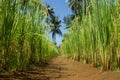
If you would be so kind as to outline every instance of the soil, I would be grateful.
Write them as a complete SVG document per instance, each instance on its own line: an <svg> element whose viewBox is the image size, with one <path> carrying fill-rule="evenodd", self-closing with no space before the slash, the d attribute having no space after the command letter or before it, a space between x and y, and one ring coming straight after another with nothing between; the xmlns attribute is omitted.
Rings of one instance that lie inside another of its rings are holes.
<svg viewBox="0 0 120 80"><path fill-rule="evenodd" d="M28 70L26 71L21 71L15 72L12 74L6 75L8 74L1 74L0 76L0 80L120 80L120 72L112 71L106 71L104 72L98 69L93 67L90 65L74 61L70 59L67 59L61 56L59 56L49 61L47 65L43 67L35 66L30 66Z"/></svg>

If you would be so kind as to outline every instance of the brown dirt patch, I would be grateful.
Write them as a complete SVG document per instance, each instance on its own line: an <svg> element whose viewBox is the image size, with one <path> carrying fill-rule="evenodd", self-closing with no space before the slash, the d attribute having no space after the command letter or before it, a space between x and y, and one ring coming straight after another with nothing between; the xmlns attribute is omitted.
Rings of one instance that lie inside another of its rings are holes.
<svg viewBox="0 0 120 80"><path fill-rule="evenodd" d="M34 66L30 66L28 71L24 71L14 72L14 73L10 75L10 74L8 75L6 74L2 75L1 73L0 77L0 80L120 80L120 72L114 72L110 71L102 72L98 69L97 68L93 68L92 66L78 62L73 61L69 59L64 58L60 56L57 57L49 61L47 66L43 67Z"/></svg>

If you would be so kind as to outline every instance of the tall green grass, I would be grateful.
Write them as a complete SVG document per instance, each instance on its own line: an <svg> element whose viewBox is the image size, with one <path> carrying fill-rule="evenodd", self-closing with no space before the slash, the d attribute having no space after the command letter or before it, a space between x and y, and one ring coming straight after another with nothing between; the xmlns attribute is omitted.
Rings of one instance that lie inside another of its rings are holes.
<svg viewBox="0 0 120 80"><path fill-rule="evenodd" d="M22 70L27 69L27 66L31 64L38 64L40 65L44 63L48 60L56 55L57 55L58 52L54 44L49 40L46 32L49 30L45 28L46 25L44 21L44 16L45 6L42 5L42 0L29 0L22 6L24 0L23 1L19 0L2 0L2 2L0 2L0 69L5 69L3 70L11 71Z"/></svg>
<svg viewBox="0 0 120 80"><path fill-rule="evenodd" d="M62 54L68 57L72 57L75 60L81 61L79 60L81 60L87 63L93 64L93 66L102 68L102 70L107 70L111 69L120 68L120 55L119 57L120 51L120 23L119 25L120 18L120 14L119 1L115 0L117 1L114 3L110 2L108 5L109 0L100 0L99 3L94 0L91 0L89 5L87 6L86 10L86 14L82 13L82 21L78 20L81 18L79 16L72 20L70 26L72 26L68 29L68 33L67 37L64 38L64 43L63 41L61 52L62 50Z"/></svg>

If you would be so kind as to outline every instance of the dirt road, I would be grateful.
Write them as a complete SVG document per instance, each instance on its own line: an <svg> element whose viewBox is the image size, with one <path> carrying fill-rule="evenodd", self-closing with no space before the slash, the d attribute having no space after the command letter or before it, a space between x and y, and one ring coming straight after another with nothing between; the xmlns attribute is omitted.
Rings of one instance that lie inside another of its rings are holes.
<svg viewBox="0 0 120 80"><path fill-rule="evenodd" d="M44 67L40 67L32 66L28 67L31 68L27 71L22 71L13 73L15 74L9 75L0 75L0 80L6 80L4 79L11 80L120 80L120 72L111 72L113 71L102 72L96 68L93 68L92 66L78 62L73 61L69 59L64 58L60 56L57 57L53 59L48 62L48 63L49 64Z"/></svg>

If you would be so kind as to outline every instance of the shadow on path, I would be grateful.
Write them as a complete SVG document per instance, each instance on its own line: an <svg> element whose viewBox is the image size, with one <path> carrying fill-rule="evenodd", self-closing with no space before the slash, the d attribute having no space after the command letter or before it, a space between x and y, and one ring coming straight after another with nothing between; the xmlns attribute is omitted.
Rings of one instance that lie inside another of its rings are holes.
<svg viewBox="0 0 120 80"><path fill-rule="evenodd" d="M0 80L120 80L120 72L111 71L107 71L103 72L96 68L95 68L88 64L85 64L81 62L74 61L70 59L67 59L61 56L58 56L58 57L51 59L44 67L36 66L30 65L32 66L28 67L28 70L26 71L19 71L15 72L10 75L11 74L6 75L8 74L1 74L0 76Z"/></svg>
<svg viewBox="0 0 120 80"><path fill-rule="evenodd" d="M57 78L64 77L65 78L69 76L71 76L61 71L65 71L68 70L64 67L61 67L65 65L66 64L60 64L62 65L56 64L47 64L47 65L43 67L37 66L30 66L28 70L26 71L18 71L11 74L0 74L0 80L57 80Z"/></svg>

